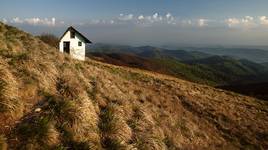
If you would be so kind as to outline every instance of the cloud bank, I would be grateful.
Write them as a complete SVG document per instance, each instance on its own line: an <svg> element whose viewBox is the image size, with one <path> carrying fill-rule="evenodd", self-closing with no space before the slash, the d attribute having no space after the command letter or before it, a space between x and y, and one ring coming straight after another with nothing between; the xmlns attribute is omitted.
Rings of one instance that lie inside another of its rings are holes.
<svg viewBox="0 0 268 150"><path fill-rule="evenodd" d="M131 14L124 14L122 13L115 17L111 17L110 19L91 19L85 20L81 23L72 22L64 24L64 21L56 21L56 17L48 18L41 18L37 17L31 18L26 18L22 19L18 17L16 17L9 19L3 18L1 21L5 23L18 24L24 24L36 26L51 26L49 27L64 25L69 24L85 26L94 25L114 25L112 26L121 25L133 25L143 27L147 27L163 25L182 27L196 27L200 28L219 27L223 27L241 29L248 29L262 27L268 27L268 17L263 15L264 16L256 16L232 17L223 19L215 20L208 18L183 19L179 17L177 17L170 13L162 14L156 12L150 15L138 14L139 15Z"/></svg>
<svg viewBox="0 0 268 150"><path fill-rule="evenodd" d="M44 32L48 32L60 36L67 26L72 25L76 27L94 42L99 42L120 44L133 45L142 45L189 44L189 45L196 44L206 44L231 45L235 44L248 45L267 45L268 27L268 16L263 15L255 16L251 16L216 18L203 17L197 18L182 18L169 12L160 14L162 13L155 12L150 14L142 14L122 13L107 19L93 19L89 18L78 22L74 21L68 21L64 20L64 22L59 19L53 17L51 18L42 18L38 17L28 18L21 18L17 17L9 18L0 18L0 21L9 24L26 29L24 30L37 35Z"/></svg>
<svg viewBox="0 0 268 150"><path fill-rule="evenodd" d="M5 23L16 24L23 24L37 26L55 26L57 25L56 19L55 17L49 18L51 19L47 18L41 18L37 17L31 18L26 18L22 19L18 17L15 17L13 18L9 20L8 20L5 18L4 18L1 20ZM62 24L64 22L60 22L57 24Z"/></svg>
<svg viewBox="0 0 268 150"><path fill-rule="evenodd" d="M134 25L142 27L149 27L161 25L166 25L178 27L195 27L199 28L220 27L230 28L243 29L249 29L261 27L268 27L268 16L254 16L234 17L219 19L212 19L204 17L205 18L196 18L192 19L192 18L185 19L178 17L177 17L170 13L162 14L156 12L150 15L138 14L139 15L129 14L119 14L119 16L118 17L114 17L110 19L106 19L91 20L83 24L86 25Z"/></svg>

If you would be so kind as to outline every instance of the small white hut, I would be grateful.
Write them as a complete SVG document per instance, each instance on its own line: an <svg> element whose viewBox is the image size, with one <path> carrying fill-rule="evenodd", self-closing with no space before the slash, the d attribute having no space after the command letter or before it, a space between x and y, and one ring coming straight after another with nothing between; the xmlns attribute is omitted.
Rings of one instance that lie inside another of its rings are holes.
<svg viewBox="0 0 268 150"><path fill-rule="evenodd" d="M71 26L72 27L69 27L61 37L60 39L59 46L60 52L65 53L63 52L70 54L73 58L81 60L85 60L86 50L86 44L89 43L93 43L89 40L83 35Z"/></svg>

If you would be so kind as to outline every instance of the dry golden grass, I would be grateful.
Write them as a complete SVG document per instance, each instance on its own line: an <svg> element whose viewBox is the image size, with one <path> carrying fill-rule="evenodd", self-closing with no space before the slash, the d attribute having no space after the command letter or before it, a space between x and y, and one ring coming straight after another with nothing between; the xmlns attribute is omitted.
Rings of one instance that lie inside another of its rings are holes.
<svg viewBox="0 0 268 150"><path fill-rule="evenodd" d="M20 102L18 95L19 90L18 89L18 84L15 77L13 75L8 68L8 66L0 57L0 112L4 113L8 113L11 114L12 117L18 116L18 115L22 114L22 108L23 102Z"/></svg>
<svg viewBox="0 0 268 150"><path fill-rule="evenodd" d="M0 96L1 107L5 105L5 111L0 112L0 140L0 145L12 149L160 149L268 149L268 107L267 102L225 91L150 72L105 64L91 60L83 62L72 59L66 55L58 53L56 49L52 48L30 35L26 33L0 23L0 81L1 85Z"/></svg>
<svg viewBox="0 0 268 150"><path fill-rule="evenodd" d="M0 135L0 150L7 150L7 146L6 139L3 135Z"/></svg>

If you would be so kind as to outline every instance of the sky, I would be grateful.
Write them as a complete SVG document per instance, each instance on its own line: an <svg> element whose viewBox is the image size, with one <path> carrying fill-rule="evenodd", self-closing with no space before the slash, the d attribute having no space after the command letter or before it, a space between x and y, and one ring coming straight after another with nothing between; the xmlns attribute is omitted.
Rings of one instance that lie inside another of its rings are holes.
<svg viewBox="0 0 268 150"><path fill-rule="evenodd" d="M154 46L169 45L185 45L189 46L200 45L218 45L222 46L229 45L268 45L268 0L75 0L1 0L0 5L0 21L20 28L35 35L43 33L51 33L59 36L65 31L67 27L72 25L79 30L92 41L95 43L105 43L127 45L150 45Z"/></svg>

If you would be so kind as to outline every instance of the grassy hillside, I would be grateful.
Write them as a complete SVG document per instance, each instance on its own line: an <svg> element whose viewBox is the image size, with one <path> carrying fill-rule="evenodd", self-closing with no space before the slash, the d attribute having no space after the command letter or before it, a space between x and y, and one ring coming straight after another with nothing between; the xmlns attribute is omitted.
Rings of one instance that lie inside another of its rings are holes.
<svg viewBox="0 0 268 150"><path fill-rule="evenodd" d="M268 104L252 98L177 79L155 73L100 63L89 59L84 62L74 60L43 43L29 34L12 27L0 23L0 128L0 149L40 149L151 149L268 149Z"/></svg>
<svg viewBox="0 0 268 150"><path fill-rule="evenodd" d="M262 82L260 83L251 83L237 84L221 86L219 88L232 91L246 95L254 97L268 101L268 83L266 82Z"/></svg>

